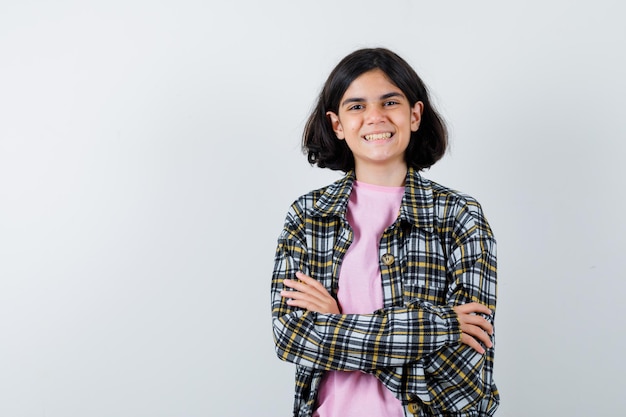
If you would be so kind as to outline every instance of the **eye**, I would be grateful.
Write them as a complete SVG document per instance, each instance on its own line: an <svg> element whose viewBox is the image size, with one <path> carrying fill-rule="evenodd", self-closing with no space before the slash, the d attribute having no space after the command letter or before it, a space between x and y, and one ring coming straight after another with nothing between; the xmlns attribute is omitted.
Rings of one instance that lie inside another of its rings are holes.
<svg viewBox="0 0 626 417"><path fill-rule="evenodd" d="M400 103L394 100L387 100L389 101L385 101L383 105L386 106L390 106L399 104Z"/></svg>
<svg viewBox="0 0 626 417"><path fill-rule="evenodd" d="M360 110L364 108L365 107L361 104L355 104L349 107L348 106L348 110Z"/></svg>

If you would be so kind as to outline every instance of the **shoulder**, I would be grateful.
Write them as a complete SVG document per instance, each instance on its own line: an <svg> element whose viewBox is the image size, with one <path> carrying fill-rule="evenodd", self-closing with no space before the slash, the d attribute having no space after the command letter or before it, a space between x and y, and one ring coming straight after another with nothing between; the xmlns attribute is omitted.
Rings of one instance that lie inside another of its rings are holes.
<svg viewBox="0 0 626 417"><path fill-rule="evenodd" d="M286 216L283 229L279 238L281 240L297 240L302 242L306 240L306 236L310 231L311 225L315 223L317 229L323 230L345 213L345 208L349 194L349 185L347 188L345 179L341 179L331 184L311 191L298 197L291 205L288 210Z"/></svg>
<svg viewBox="0 0 626 417"><path fill-rule="evenodd" d="M298 197L291 205L289 211L290 213L299 214L299 216L309 216L313 210L317 207L320 200L329 190L332 184L320 188L312 190Z"/></svg>
<svg viewBox="0 0 626 417"><path fill-rule="evenodd" d="M303 208L310 208L314 207L316 203L320 200L321 196L325 194L329 189L333 185L331 184L312 190L300 196L293 202L292 206L295 206Z"/></svg>
<svg viewBox="0 0 626 417"><path fill-rule="evenodd" d="M484 213L483 208L477 199L466 193L451 188L430 180L425 180L430 183L433 197L433 206L437 223L445 228L450 228L457 232L472 230L481 232L491 236L492 232Z"/></svg>
<svg viewBox="0 0 626 417"><path fill-rule="evenodd" d="M436 206L453 207L457 208L466 207L472 210L480 210L481 208L480 204L473 196L430 180L424 180L429 183L432 190L434 202Z"/></svg>
<svg viewBox="0 0 626 417"><path fill-rule="evenodd" d="M352 180L348 177L344 177L326 186L307 192L296 199L291 205L288 210L285 222L285 226L289 228L298 227L307 221L313 218L331 218L337 216L342 216L346 209L352 184Z"/></svg>
<svg viewBox="0 0 626 417"><path fill-rule="evenodd" d="M351 172L345 176L326 186L318 189L313 190L295 200L291 207L290 211L299 214L300 216L315 217L344 217L354 180L354 174Z"/></svg>

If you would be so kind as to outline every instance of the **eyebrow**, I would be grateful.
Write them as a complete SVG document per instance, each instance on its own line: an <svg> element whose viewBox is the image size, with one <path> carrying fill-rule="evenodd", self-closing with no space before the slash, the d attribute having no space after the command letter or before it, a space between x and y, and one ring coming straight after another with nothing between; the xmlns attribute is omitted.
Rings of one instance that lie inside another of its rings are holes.
<svg viewBox="0 0 626 417"><path fill-rule="evenodd" d="M397 92L391 92L383 95L379 97L379 100L385 100L389 98L396 97L400 97L404 98L405 97L403 93ZM344 106L350 103L359 102L363 102L367 99L356 97L353 98L348 98L341 103L341 106Z"/></svg>

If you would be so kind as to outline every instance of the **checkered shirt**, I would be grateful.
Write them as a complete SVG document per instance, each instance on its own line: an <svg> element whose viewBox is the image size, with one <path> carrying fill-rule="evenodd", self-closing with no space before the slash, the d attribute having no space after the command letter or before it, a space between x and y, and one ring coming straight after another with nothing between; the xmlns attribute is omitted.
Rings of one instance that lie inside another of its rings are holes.
<svg viewBox="0 0 626 417"><path fill-rule="evenodd" d="M280 295L284 278L295 279L295 273L299 270L319 281L336 297L340 267L354 234L346 219L346 211L355 176L353 171L329 186L306 194L294 202L287 214L284 227L279 236L271 285L272 320L276 351L280 359L296 364L294 417L310 417L314 410L320 382L325 370L362 371L374 375L402 402L407 416L442 416L469 417L493 415L499 403L499 394L492 380L494 349L487 349L484 356L460 342L459 322L452 307L470 302L479 302L489 307L494 314L487 318L493 322L496 304L496 243L481 207L475 199L425 179L415 170L409 168L405 183L405 191L397 220L380 236L379 261L383 291L383 308L368 314L323 314L290 307Z"/></svg>

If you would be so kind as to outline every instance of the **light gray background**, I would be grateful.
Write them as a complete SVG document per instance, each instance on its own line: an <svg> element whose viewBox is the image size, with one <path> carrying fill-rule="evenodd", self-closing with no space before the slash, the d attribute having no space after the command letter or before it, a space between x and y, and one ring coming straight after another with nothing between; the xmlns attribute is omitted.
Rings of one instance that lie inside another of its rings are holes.
<svg viewBox="0 0 626 417"><path fill-rule="evenodd" d="M325 78L339 59L359 46L388 46L409 61L431 88L435 102L451 127L451 151L425 176L472 195L482 203L499 242L499 298L495 376L503 397L499 417L550 416L615 416L625 414L624 309L625 197L624 193L626 34L623 2L613 1L252 1L1 1L0 6L0 417L105 417L288 416L291 410L293 367L275 359L270 325L269 288L275 242L288 206L297 196L337 178L339 174L310 167L298 147L303 124Z"/></svg>

